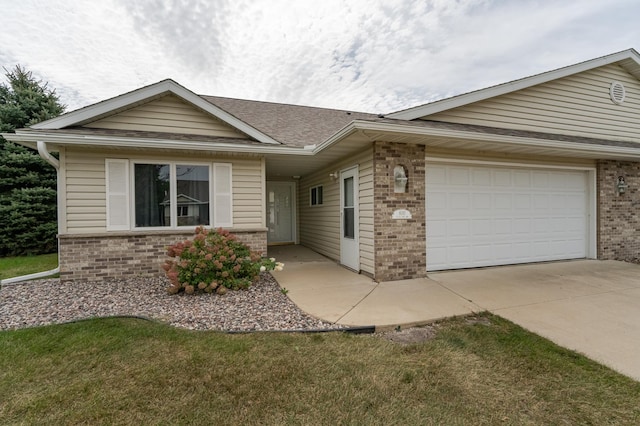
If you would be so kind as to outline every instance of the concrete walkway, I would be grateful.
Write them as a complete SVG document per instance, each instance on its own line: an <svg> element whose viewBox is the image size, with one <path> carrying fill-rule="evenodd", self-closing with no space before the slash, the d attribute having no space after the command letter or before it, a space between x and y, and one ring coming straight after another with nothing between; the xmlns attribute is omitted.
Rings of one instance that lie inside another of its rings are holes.
<svg viewBox="0 0 640 426"><path fill-rule="evenodd" d="M351 272L323 256L301 246L269 247L269 254L286 264L284 271L273 274L281 286L289 291L288 296L304 311L314 316L331 322L353 326L373 326L384 328L425 324L446 317L488 310L505 318L562 346L578 351L640 381L640 265L611 261L581 260L431 273L429 278L377 283L368 277Z"/></svg>
<svg viewBox="0 0 640 426"><path fill-rule="evenodd" d="M285 263L284 271L272 273L282 288L287 288L290 299L302 310L318 318L335 323L352 326L374 326L378 329L382 329L428 323L447 317L481 311L480 307L465 300L436 282L424 279L377 283L365 275L355 273L339 265L335 262L302 246L269 246L269 255Z"/></svg>

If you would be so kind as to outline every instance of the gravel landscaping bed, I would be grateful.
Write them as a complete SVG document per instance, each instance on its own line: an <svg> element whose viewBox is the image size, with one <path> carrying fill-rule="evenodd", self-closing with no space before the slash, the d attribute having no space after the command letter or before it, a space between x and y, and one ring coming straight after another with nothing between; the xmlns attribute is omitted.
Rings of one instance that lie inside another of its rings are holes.
<svg viewBox="0 0 640 426"><path fill-rule="evenodd" d="M232 332L314 330L340 329L345 327L316 319L303 312L285 295L280 291L280 287L270 274L264 273L258 282L247 290L231 291L222 296L213 294L182 295L168 295L166 291L169 284L165 278L140 278L82 283L66 282L62 283L57 279L31 281L3 286L0 290L0 330L4 330L62 323L96 317L121 316L137 316L161 321L179 327L196 330L215 330Z"/></svg>

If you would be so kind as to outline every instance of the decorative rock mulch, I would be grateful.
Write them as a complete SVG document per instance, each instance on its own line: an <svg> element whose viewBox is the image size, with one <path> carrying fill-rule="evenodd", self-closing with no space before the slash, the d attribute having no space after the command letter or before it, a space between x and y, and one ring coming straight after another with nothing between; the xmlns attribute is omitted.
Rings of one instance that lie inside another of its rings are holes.
<svg viewBox="0 0 640 426"><path fill-rule="evenodd" d="M185 295L168 295L166 291L169 284L165 278L141 278L80 283L70 282L61 283L58 279L40 280L2 286L0 290L0 330L4 330L62 323L96 317L121 316L135 316L158 320L179 327L196 330L215 330L231 332L268 331L297 331L340 329L345 327L317 319L303 312L285 295L280 291L280 287L270 274L264 272L256 284L247 290L231 291L222 296L211 294Z"/></svg>

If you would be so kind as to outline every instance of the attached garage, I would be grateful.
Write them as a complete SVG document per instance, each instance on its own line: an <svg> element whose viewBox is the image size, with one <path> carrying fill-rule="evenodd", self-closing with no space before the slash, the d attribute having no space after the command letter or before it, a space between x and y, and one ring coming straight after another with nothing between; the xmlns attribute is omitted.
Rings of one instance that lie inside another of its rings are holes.
<svg viewBox="0 0 640 426"><path fill-rule="evenodd" d="M440 162L426 162L426 262L428 271L595 257L594 171L586 168L546 168L522 165L470 164L452 164Z"/></svg>

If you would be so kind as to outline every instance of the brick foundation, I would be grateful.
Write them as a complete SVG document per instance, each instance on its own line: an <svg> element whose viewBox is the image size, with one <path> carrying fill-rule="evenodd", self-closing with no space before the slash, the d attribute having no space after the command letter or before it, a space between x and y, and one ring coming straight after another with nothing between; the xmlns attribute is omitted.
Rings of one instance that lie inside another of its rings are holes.
<svg viewBox="0 0 640 426"><path fill-rule="evenodd" d="M598 258L605 260L625 260L636 259L640 257L640 162L633 162L611 161L598 161L597 170L598 224ZM617 176L624 176L628 187L624 194L618 195L616 188Z"/></svg>
<svg viewBox="0 0 640 426"><path fill-rule="evenodd" d="M375 278L379 281L401 280L426 276L425 194L425 153L424 146L383 142L375 142L374 147L374 182ZM406 193L394 193L394 168L398 165L404 166L407 172L408 182ZM411 214L412 219L392 219L393 211L406 208Z"/></svg>
<svg viewBox="0 0 640 426"><path fill-rule="evenodd" d="M190 238L194 235L193 231L178 232L152 231L147 233L112 233L84 235L60 235L59 240L60 277L61 281L92 281L108 278L120 278L134 276L161 276L164 272L160 266L166 258L166 247L174 243ZM253 231L232 230L239 240L264 256L267 252L267 230Z"/></svg>

